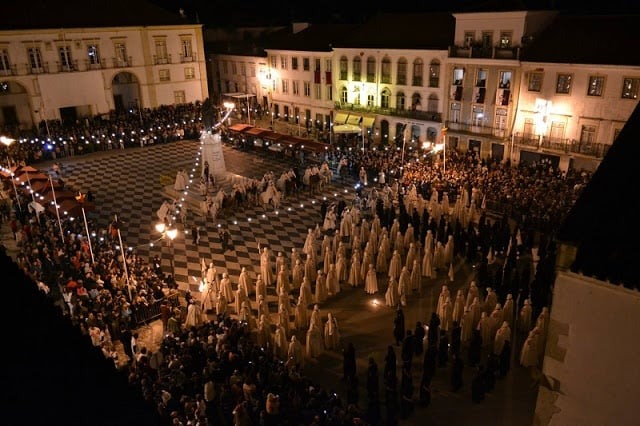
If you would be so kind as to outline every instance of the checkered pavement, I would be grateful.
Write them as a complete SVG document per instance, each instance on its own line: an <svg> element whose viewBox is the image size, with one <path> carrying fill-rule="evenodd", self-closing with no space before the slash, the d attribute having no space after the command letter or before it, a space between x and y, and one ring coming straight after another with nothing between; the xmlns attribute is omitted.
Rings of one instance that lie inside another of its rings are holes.
<svg viewBox="0 0 640 426"><path fill-rule="evenodd" d="M235 285L242 267L253 272L252 279L259 271L259 247L269 246L275 256L281 250L287 257L295 247L301 250L308 230L320 222L320 206L323 198L339 200L342 196L350 200L354 195L352 186L334 182L319 193L313 194L303 191L297 195L285 198L277 212L258 206L240 209L218 220L218 225L230 230L234 248L223 253L216 224L208 223L205 227L197 214L189 214L186 230L179 224L179 234L170 247L158 240L160 236L153 226L157 223L156 211L167 197L162 194L168 176L173 179L180 168L193 169L200 144L196 141L183 141L173 143L133 149L111 151L90 156L69 158L62 161L65 180L69 187L84 192L91 190L96 198L97 209L88 217L100 228L106 228L115 213L124 224L121 230L124 245L145 258L160 255L165 273L170 272L172 256L175 277L181 289L198 292L198 285L195 278L199 278L201 259L208 263L213 261L219 273L227 272ZM228 172L258 179L271 170L277 176L292 165L286 161L250 152L242 152L224 146L225 160ZM190 229L194 219L201 227L199 245L193 246Z"/></svg>

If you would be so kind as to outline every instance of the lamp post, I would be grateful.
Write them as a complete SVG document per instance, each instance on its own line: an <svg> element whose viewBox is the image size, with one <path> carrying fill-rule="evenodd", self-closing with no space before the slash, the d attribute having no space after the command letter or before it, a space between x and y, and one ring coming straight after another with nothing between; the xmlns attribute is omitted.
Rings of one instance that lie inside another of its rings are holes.
<svg viewBox="0 0 640 426"><path fill-rule="evenodd" d="M169 243L167 243L170 248L171 254L170 252L171 258L170 256L171 275L175 280L175 271L173 258L174 254L173 245L173 241L177 236L178 230L162 222L158 222L155 226L156 230L161 234L161 239L165 239Z"/></svg>
<svg viewBox="0 0 640 426"><path fill-rule="evenodd" d="M129 278L127 265L126 260L126 256L122 242L120 227L121 227L117 215L114 215L114 223L116 227L117 234L121 253L123 264L123 270L125 275L125 279L128 291L130 301L132 301L131 288L129 284Z"/></svg>
<svg viewBox="0 0 640 426"><path fill-rule="evenodd" d="M11 164L10 157L8 154L8 169L7 171L10 175L12 184L16 197L16 201L18 204L19 209L21 212L21 205L19 197L15 183L15 179L13 171L11 169ZM0 136L0 143L4 144L8 149L16 140L5 136Z"/></svg>

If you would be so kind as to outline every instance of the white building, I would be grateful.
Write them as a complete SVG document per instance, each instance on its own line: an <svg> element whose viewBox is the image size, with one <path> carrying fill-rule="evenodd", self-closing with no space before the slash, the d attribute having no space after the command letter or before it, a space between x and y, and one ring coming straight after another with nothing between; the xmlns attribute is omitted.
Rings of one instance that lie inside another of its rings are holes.
<svg viewBox="0 0 640 426"><path fill-rule="evenodd" d="M107 10L92 10L95 16L86 19L77 17L76 2L50 2L46 7L19 12L15 10L3 19L7 21L0 32L0 125L27 128L44 119L74 120L80 117L106 113L114 109L152 108L157 106L197 101L208 98L208 91L201 25L188 24L184 19L144 2L131 5L116 1L108 4ZM30 14L24 22L14 18ZM15 4L11 8L20 9L21 5Z"/></svg>

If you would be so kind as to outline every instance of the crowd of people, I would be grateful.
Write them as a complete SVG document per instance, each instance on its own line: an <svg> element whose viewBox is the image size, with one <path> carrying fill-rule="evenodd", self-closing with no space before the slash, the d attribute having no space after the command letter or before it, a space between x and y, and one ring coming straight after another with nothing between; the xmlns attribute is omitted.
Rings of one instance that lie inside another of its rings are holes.
<svg viewBox="0 0 640 426"><path fill-rule="evenodd" d="M92 254L80 221L62 220L63 238L53 214L13 207L12 226L21 251L16 260L23 272L35 281L118 367L128 368L130 381L154 405L165 424L375 424L381 419L376 359L370 359L367 374L368 409L360 410L354 346L343 342L337 320L329 313L322 318L319 307L344 287L360 288L369 294L385 293L385 304L400 313L425 283L453 277L453 263L464 260L476 265L475 281L453 298L444 287L431 320L410 331L400 319L394 325L394 341L402 346L400 392L393 346L389 347L383 377L387 424L409 415L415 399L428 405L430 383L438 365L443 367L451 356L453 390L461 388L462 348L467 348L469 365L483 365L472 385L473 401L481 401L483 391L491 388L491 378L507 372L512 327L528 335L519 360L526 367L538 365L546 329L548 296L553 277L555 251L551 235L590 176L571 171L564 175L546 164L516 166L480 159L474 153L448 155L446 171L437 157L407 157L396 149L363 151L342 148L328 151L324 159L342 177L342 167L360 183L357 198L323 203L318 224L306 237L304 246L289 256L262 248L257 276L219 277L213 264L202 268L203 291L199 299L186 294L186 313L169 297L177 286L173 277L162 273L159 262L142 259L133 252L124 259L116 248L118 220L92 237ZM96 140L97 135L131 135L140 129L139 115L112 115L109 119L96 118L68 127L47 123L58 139L70 143L50 149L39 143L15 143L6 154L29 163L40 158L77 155L78 140ZM145 143L197 137L200 128L197 104L142 111L145 135L132 137L119 148ZM333 389L323 389L304 377L305 366L325 350L344 350L347 396L344 402ZM165 333L161 348L155 352L136 344L136 312L162 300L161 316ZM418 398L413 397L412 356L425 353ZM266 299L271 288L278 298L278 312L270 312ZM128 360L119 359L114 343L121 340ZM497 201L500 211L487 215L488 201ZM518 300L526 300L515 323ZM305 173L294 173L303 188ZM538 315L534 329L531 319Z"/></svg>

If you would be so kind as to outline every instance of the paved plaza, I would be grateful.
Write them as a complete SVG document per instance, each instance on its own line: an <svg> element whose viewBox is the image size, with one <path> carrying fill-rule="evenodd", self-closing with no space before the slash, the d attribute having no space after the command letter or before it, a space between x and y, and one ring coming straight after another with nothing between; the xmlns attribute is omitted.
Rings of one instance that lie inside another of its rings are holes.
<svg viewBox="0 0 640 426"><path fill-rule="evenodd" d="M156 211L166 197L164 189L169 179L172 183L178 169L193 170L201 145L196 141L183 141L161 145L105 152L61 160L66 185L76 191L93 191L98 209L89 215L95 230L105 229L115 213L123 223L122 236L125 247L148 259L160 255L165 273L175 270L175 276L181 290L189 290L197 296L201 259L215 264L219 273L228 272L235 286L242 266L252 273L252 279L259 270L259 246L269 246L275 255L281 251L288 256L293 248L302 249L307 230L320 222L320 205L325 198L339 200L342 196L348 201L354 197L353 182L334 182L315 195L304 191L296 196L285 198L278 211L250 206L219 218L217 222L202 223L198 212L189 212L186 232L180 224L179 234L171 247L161 244L149 245L160 237L155 228L157 221ZM497 381L495 389L481 405L471 402L470 384L475 371L465 365L463 389L456 393L450 392L451 363L445 368L439 368L432 383L432 401L428 408L416 407L414 415L400 424L457 425L532 425L537 387L529 372L517 364L523 336L517 336L513 346L512 368L507 378ZM392 328L395 309L384 306L385 279L380 286L381 292L375 295L366 295L362 287L354 289L343 283L341 293L319 306L324 318L329 311L337 318L343 342L353 342L356 349L360 385L360 407L366 407L366 368L369 355L374 357L381 373L387 346L393 342ZM442 273L435 279L423 279L421 292L410 295L405 310L406 328L414 329L416 321L426 322L434 309L441 286L447 283L453 295L460 288L466 290L473 275L473 267L458 259L455 265L455 282ZM255 152L244 152L225 147L224 152L228 172L246 177L259 178L271 170L277 177L291 165L287 161ZM340 379L342 375L342 352L323 352L316 361L306 364L305 373L318 383L344 395L345 385ZM156 348L163 334L159 322L154 322L140 330L142 340L147 347ZM234 249L223 252L218 236L218 225L229 229L234 243ZM418 387L422 369L422 356L414 358L413 376L414 398L418 400ZM193 245L188 230L195 219L201 227L200 245ZM269 288L270 311L275 315L277 303L274 288ZM47 169L51 163L43 163L35 166ZM400 348L396 346L396 354L400 359ZM196 183L199 170L194 173Z"/></svg>

